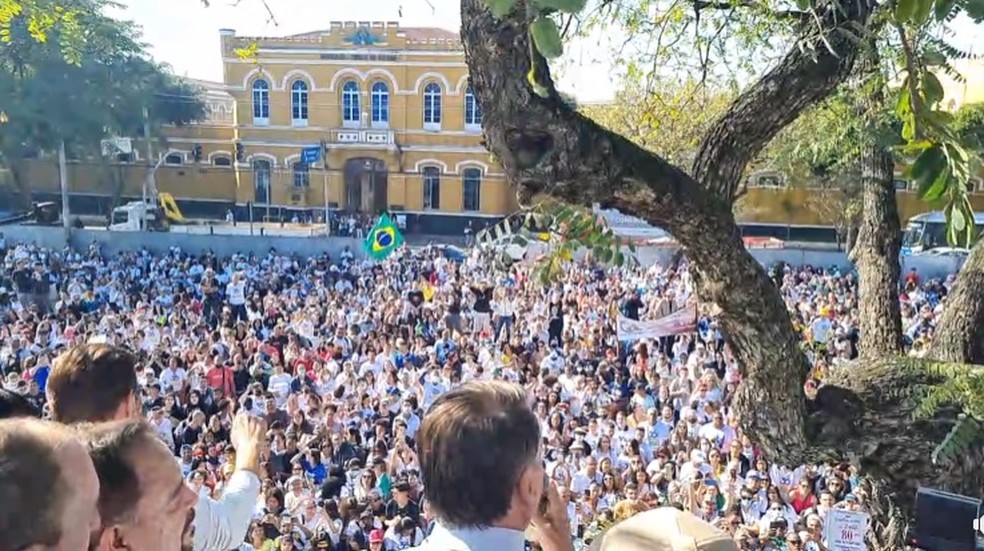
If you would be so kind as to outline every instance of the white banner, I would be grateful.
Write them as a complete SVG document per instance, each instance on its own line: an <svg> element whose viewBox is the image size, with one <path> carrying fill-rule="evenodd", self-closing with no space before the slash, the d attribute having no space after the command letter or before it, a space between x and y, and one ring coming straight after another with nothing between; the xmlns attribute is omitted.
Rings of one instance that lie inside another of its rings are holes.
<svg viewBox="0 0 984 551"><path fill-rule="evenodd" d="M633 320L619 314L617 320L617 336L620 341L632 341L656 338L695 331L697 319L697 303L691 303L682 309L658 319L641 321Z"/></svg>

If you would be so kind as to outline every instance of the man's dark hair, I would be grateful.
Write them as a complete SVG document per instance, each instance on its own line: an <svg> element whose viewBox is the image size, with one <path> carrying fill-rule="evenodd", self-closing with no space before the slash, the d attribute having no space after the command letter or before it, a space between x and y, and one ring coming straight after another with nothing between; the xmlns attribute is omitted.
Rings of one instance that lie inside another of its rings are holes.
<svg viewBox="0 0 984 551"><path fill-rule="evenodd" d="M4 389L0 389L0 419L7 419L28 417L35 418L41 418L41 413L27 398L20 394Z"/></svg>
<svg viewBox="0 0 984 551"><path fill-rule="evenodd" d="M57 457L57 450L61 437L57 433L66 429L53 424L30 418L0 420L0 535L0 551L15 551L32 546L55 547L61 539L61 522L66 494L69 487L62 474L62 469Z"/></svg>
<svg viewBox="0 0 984 551"><path fill-rule="evenodd" d="M141 494L139 476L133 465L133 454L134 450L152 443L157 439L156 431L143 419L127 419L105 423L91 424L80 427L80 435L89 452L100 482L100 491L98 507L103 527L125 523L136 508Z"/></svg>
<svg viewBox="0 0 984 551"><path fill-rule="evenodd" d="M137 392L137 382L135 370L136 357L125 349L104 344L85 344L73 346L55 359L47 383L47 392L53 420L63 423L95 422L111 420L122 403Z"/></svg>
<svg viewBox="0 0 984 551"><path fill-rule="evenodd" d="M467 383L438 397L425 416L416 437L421 473L431 508L439 518L453 526L479 528L488 526L508 513L515 489L524 470L536 464L540 445L540 426L528 402L528 395L519 385L497 381L480 381Z"/></svg>

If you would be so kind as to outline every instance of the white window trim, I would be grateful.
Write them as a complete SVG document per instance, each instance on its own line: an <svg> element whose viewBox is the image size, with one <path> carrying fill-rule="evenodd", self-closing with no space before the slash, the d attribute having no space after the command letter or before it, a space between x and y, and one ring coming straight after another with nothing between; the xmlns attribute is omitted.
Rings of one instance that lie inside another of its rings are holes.
<svg viewBox="0 0 984 551"><path fill-rule="evenodd" d="M353 120L345 120L343 117L342 127L346 129L357 129L361 127L361 121L357 120L351 121Z"/></svg>
<svg viewBox="0 0 984 551"><path fill-rule="evenodd" d="M292 126L301 128L309 126L308 125L308 120L306 119L293 119L292 122Z"/></svg>
<svg viewBox="0 0 984 551"><path fill-rule="evenodd" d="M483 130L481 124L465 123L465 131L472 133L479 133Z"/></svg>
<svg viewBox="0 0 984 551"><path fill-rule="evenodd" d="M371 121L370 125L372 129L389 129L389 121Z"/></svg>
<svg viewBox="0 0 984 551"><path fill-rule="evenodd" d="M435 123L431 122L425 122L423 125L423 129L426 131L432 131L437 132L441 131L441 123L439 122Z"/></svg>
<svg viewBox="0 0 984 551"><path fill-rule="evenodd" d="M267 117L254 117L253 120L253 125L256 126L268 126L270 123L270 119Z"/></svg>
<svg viewBox="0 0 984 551"><path fill-rule="evenodd" d="M166 166L182 166L186 164L186 160L184 155L180 153L176 152L172 152L167 154L166 153L163 164ZM178 163L168 162L167 159L174 156L178 157L180 160Z"/></svg>

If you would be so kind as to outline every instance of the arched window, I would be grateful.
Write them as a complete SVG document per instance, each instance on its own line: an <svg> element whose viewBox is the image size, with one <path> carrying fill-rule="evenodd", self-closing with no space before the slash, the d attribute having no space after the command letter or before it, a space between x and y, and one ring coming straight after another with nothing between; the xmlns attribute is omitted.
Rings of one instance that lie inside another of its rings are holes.
<svg viewBox="0 0 984 551"><path fill-rule="evenodd" d="M297 80L292 84L291 91L292 124L295 126L307 126L309 105L308 86L303 80Z"/></svg>
<svg viewBox="0 0 984 551"><path fill-rule="evenodd" d="M232 161L230 157L222 155L224 156L217 156L213 158L212 162L213 166L220 167L232 167Z"/></svg>
<svg viewBox="0 0 984 551"><path fill-rule="evenodd" d="M343 114L343 123L350 125L357 125L360 120L360 115L361 111L360 106L359 86L356 82L349 80L343 86L342 96Z"/></svg>
<svg viewBox="0 0 984 551"><path fill-rule="evenodd" d="M298 161L292 164L292 178L294 187L299 188L306 188L310 186L310 179L309 164Z"/></svg>
<svg viewBox="0 0 984 551"><path fill-rule="evenodd" d="M252 89L253 118L256 125L265 125L269 124L270 110L270 104L269 85L265 79L258 79L253 82Z"/></svg>
<svg viewBox="0 0 984 551"><path fill-rule="evenodd" d="M271 162L265 159L257 159L252 162L254 177L254 199L256 203L270 204L271 170Z"/></svg>
<svg viewBox="0 0 984 551"><path fill-rule="evenodd" d="M481 191L482 173L480 169L474 168L467 168L462 172L463 194L463 211L479 211L481 202Z"/></svg>
<svg viewBox="0 0 984 551"><path fill-rule="evenodd" d="M441 122L441 87L436 83L433 82L426 85L424 92L424 104L423 108L424 112L424 128L427 129L439 130Z"/></svg>
<svg viewBox="0 0 984 551"><path fill-rule="evenodd" d="M425 167L423 170L423 209L440 209L440 169L436 167Z"/></svg>
<svg viewBox="0 0 984 551"><path fill-rule="evenodd" d="M164 163L166 165L182 165L184 162L183 156L179 153L170 153L165 156Z"/></svg>
<svg viewBox="0 0 984 551"><path fill-rule="evenodd" d="M388 126L389 110L389 97L388 88L386 84L382 82L377 82L373 84L371 91L371 121L373 126L384 127Z"/></svg>
<svg viewBox="0 0 984 551"><path fill-rule="evenodd" d="M467 130L480 130L482 121L482 114L481 109L470 85L466 88L465 99L465 126Z"/></svg>

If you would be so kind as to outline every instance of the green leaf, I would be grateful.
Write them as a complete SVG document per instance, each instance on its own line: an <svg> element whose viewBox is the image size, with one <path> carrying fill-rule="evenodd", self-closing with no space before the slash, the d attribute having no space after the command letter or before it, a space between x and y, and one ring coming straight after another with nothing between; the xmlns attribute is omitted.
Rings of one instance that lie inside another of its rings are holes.
<svg viewBox="0 0 984 551"><path fill-rule="evenodd" d="M937 104L943 100L945 92L942 85L937 77L931 71L924 71L922 75L922 87L924 98L926 105L932 106Z"/></svg>
<svg viewBox="0 0 984 551"><path fill-rule="evenodd" d="M625 264L625 256L621 251L617 251L614 255L613 262L616 266L620 267Z"/></svg>
<svg viewBox="0 0 984 551"><path fill-rule="evenodd" d="M548 89L537 81L535 71L531 68L527 75L527 81L531 86L533 90L534 94L542 98L548 98L550 94Z"/></svg>
<svg viewBox="0 0 984 551"><path fill-rule="evenodd" d="M917 8L917 2L920 0L899 0L896 5L894 15L897 22L904 23L911 19Z"/></svg>
<svg viewBox="0 0 984 551"><path fill-rule="evenodd" d="M511 11L517 0L485 0L486 4L495 17L501 18L505 17Z"/></svg>
<svg viewBox="0 0 984 551"><path fill-rule="evenodd" d="M966 229L966 225L967 221L965 216L961 208L957 207L957 208L952 209L950 221L954 229L958 232L962 232Z"/></svg>
<svg viewBox="0 0 984 551"><path fill-rule="evenodd" d="M946 168L946 158L943 149L937 143L926 149L917 157L909 167L907 171L908 178L914 180L920 189L929 185L935 180L938 174Z"/></svg>
<svg viewBox="0 0 984 551"><path fill-rule="evenodd" d="M530 26L530 33L536 46L538 51L547 59L554 59L563 55L563 44L560 30L554 20L550 17L540 16Z"/></svg>
<svg viewBox="0 0 984 551"><path fill-rule="evenodd" d="M810 0L796 0L796 4L799 10L806 11L810 9L811 5L811 4Z"/></svg>
<svg viewBox="0 0 984 551"><path fill-rule="evenodd" d="M922 185L919 189L920 196L924 201L932 202L941 198L947 190L949 185L952 181L950 173L945 164L942 169L937 173L935 178L927 185Z"/></svg>
<svg viewBox="0 0 984 551"><path fill-rule="evenodd" d="M533 0L533 5L540 10L556 10L564 13L573 14L581 12L586 6L587 0Z"/></svg>
<svg viewBox="0 0 984 551"><path fill-rule="evenodd" d="M911 18L912 22L918 25L925 23L934 7L934 0L916 0L914 10Z"/></svg>
<svg viewBox="0 0 984 551"><path fill-rule="evenodd" d="M934 15L937 21L942 22L946 21L957 2L957 0L937 0L934 7Z"/></svg>
<svg viewBox="0 0 984 551"><path fill-rule="evenodd" d="M967 0L963 3L964 13L976 23L980 23L984 22L984 0Z"/></svg>

